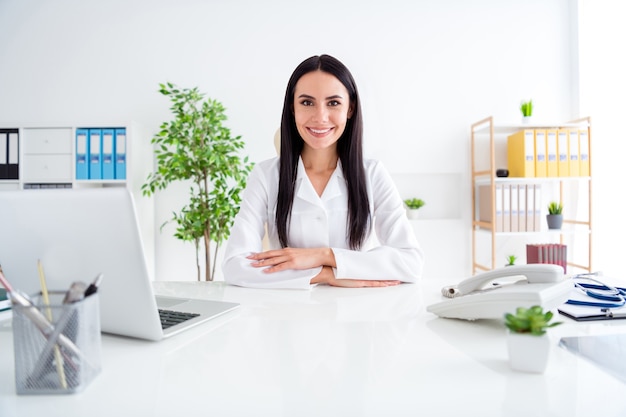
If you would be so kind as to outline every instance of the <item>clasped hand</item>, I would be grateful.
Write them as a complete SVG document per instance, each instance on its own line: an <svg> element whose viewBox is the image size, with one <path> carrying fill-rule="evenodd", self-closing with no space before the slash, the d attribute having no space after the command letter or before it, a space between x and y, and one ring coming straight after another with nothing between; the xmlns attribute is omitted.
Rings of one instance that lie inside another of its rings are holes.
<svg viewBox="0 0 626 417"><path fill-rule="evenodd" d="M264 268L263 273L270 273L292 269L297 270L308 269L322 266L322 271L315 277L311 280L311 284L325 284L333 286L348 287L378 287L399 285L402 281L392 280L372 280L350 279L336 279L332 269L336 264L333 251L329 248L288 248L272 250L252 254L246 257L253 261L252 266L258 268Z"/></svg>

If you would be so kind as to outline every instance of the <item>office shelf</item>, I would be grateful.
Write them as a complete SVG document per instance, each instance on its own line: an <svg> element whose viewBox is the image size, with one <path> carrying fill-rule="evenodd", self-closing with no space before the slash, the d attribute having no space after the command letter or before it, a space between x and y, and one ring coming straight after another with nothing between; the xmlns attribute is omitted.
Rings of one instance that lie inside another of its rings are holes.
<svg viewBox="0 0 626 417"><path fill-rule="evenodd" d="M471 124L471 157L472 227L472 274L488 270L504 265L505 257L514 253L522 264L525 259L525 243L559 243L568 245L568 274L572 269L588 272L592 271L592 219L591 123L590 118L586 117L562 124L521 125L495 125L493 117L488 117ZM564 129L586 129L589 142L589 176L545 177L496 177L496 169L508 169L507 152L507 137L522 129ZM500 186L524 186L525 191L529 185L541 190L537 194L536 206L540 208L539 219L534 231L503 230L496 227L495 221L498 217L496 210L496 189ZM545 218L549 201L561 201L564 205L564 222L561 230L548 230ZM487 211L487 219L481 218L479 210ZM490 201L481 201L481 190L483 199L487 197Z"/></svg>
<svg viewBox="0 0 626 417"><path fill-rule="evenodd" d="M13 170L17 161L17 178L6 179L6 175L0 175L0 192L13 190L48 189L70 189L116 187L126 187L133 195L150 272L154 274L154 206L152 200L144 198L140 187L152 170L153 158L153 149L142 125L131 121L93 121L85 123L73 123L26 124L0 127L0 147L9 141L8 134L12 135L10 143L14 146L17 137L17 151L14 147L9 151L14 152L12 156ZM125 131L125 150L126 158L125 175L118 179L81 179L77 172L77 130L90 128L99 129L119 128ZM4 172L0 163L0 174Z"/></svg>

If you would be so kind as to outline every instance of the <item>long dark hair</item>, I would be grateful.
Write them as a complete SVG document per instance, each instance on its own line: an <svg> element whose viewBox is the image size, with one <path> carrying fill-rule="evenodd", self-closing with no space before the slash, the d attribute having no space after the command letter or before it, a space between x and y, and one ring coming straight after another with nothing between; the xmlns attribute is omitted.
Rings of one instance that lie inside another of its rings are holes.
<svg viewBox="0 0 626 417"><path fill-rule="evenodd" d="M358 92L355 81L346 66L334 57L328 55L312 56L302 62L294 71L288 83L285 95L280 129L281 137L279 187L276 209L276 225L280 242L283 247L288 246L288 224L290 220L294 196L298 162L304 143L297 130L293 111L295 88L298 81L305 74L319 70L335 76L347 89L352 110L352 115L347 121L345 130L337 143L337 149L348 191L348 240L350 248L358 249L362 246L371 224L363 158L362 143L363 125Z"/></svg>

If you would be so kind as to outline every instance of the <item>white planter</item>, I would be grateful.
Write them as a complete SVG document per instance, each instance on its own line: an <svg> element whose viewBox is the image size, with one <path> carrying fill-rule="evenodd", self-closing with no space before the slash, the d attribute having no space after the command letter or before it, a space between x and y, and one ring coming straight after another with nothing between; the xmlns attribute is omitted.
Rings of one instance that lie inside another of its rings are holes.
<svg viewBox="0 0 626 417"><path fill-rule="evenodd" d="M543 373L546 368L550 351L550 340L547 333L540 336L530 334L516 333L507 331L507 342L510 365L513 370L534 373Z"/></svg>
<svg viewBox="0 0 626 417"><path fill-rule="evenodd" d="M405 207L407 216L410 219L418 219L419 217L419 209L410 209Z"/></svg>

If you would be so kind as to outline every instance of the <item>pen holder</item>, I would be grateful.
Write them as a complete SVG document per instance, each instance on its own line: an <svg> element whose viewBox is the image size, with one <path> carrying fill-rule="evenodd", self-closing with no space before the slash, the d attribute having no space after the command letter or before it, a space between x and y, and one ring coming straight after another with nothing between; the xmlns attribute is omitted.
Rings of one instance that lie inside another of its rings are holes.
<svg viewBox="0 0 626 417"><path fill-rule="evenodd" d="M69 394L82 391L101 371L101 338L98 293L92 294L79 301L67 304L63 304L64 292L49 292L49 305L45 305L40 294L32 297L32 306L13 305L13 324L16 390L18 395L51 394ZM50 314L53 320L47 320Z"/></svg>

